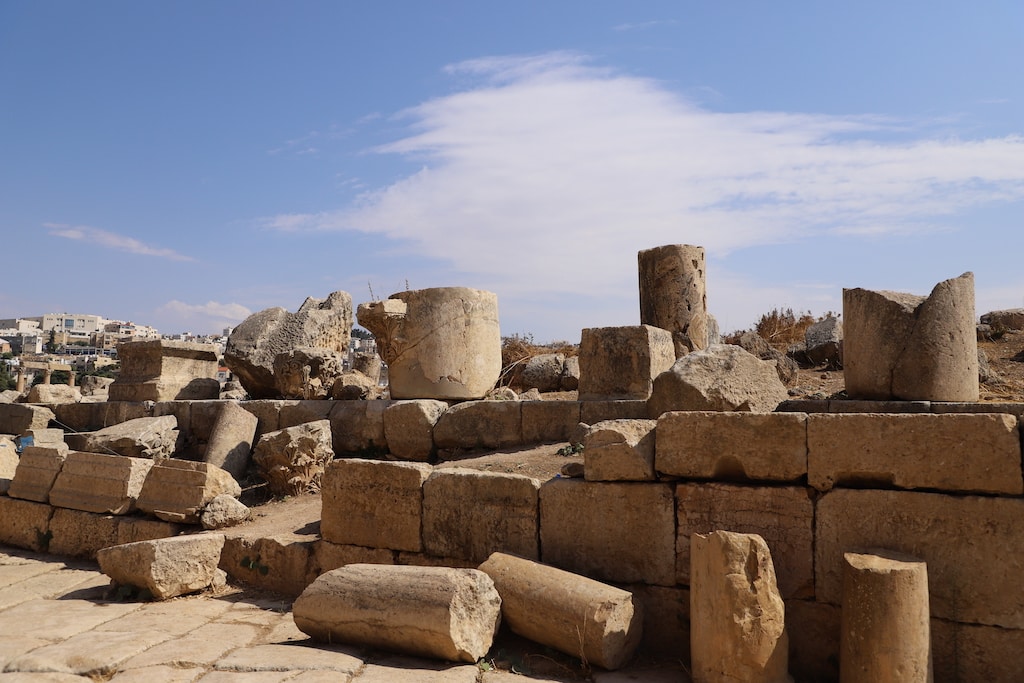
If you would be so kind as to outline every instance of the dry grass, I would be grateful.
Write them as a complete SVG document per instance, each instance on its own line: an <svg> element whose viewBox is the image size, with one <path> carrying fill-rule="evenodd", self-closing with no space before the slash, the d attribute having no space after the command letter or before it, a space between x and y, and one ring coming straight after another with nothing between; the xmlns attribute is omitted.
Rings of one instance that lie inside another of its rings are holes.
<svg viewBox="0 0 1024 683"><path fill-rule="evenodd" d="M544 354L560 353L567 357L578 355L578 346L565 341L557 341L546 344L535 344L532 333L520 334L516 333L510 336L502 337L501 351L502 355L502 370L498 385L511 386L518 384L518 379L524 365L532 357Z"/></svg>

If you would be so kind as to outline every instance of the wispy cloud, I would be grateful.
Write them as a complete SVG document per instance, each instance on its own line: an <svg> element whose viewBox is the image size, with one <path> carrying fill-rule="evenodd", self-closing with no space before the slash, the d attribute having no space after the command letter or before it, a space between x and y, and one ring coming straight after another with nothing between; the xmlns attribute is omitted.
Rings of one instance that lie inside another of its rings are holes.
<svg viewBox="0 0 1024 683"><path fill-rule="evenodd" d="M675 20L653 20L644 22L624 23L613 26L613 30L621 32L628 31L642 30L654 28L659 26L674 25L679 22Z"/></svg>
<svg viewBox="0 0 1024 683"><path fill-rule="evenodd" d="M170 319L182 327L201 326L205 329L211 328L222 328L236 325L253 313L245 306L235 303L221 303L214 301L210 301L204 304L189 304L176 300L172 300L158 308L156 312L166 319Z"/></svg>
<svg viewBox="0 0 1024 683"><path fill-rule="evenodd" d="M50 223L43 223L44 227L49 229L51 235L62 238L86 242L101 247L136 254L164 258L175 261L194 262L195 259L171 249L152 246L134 238L87 226L74 226L66 224Z"/></svg>

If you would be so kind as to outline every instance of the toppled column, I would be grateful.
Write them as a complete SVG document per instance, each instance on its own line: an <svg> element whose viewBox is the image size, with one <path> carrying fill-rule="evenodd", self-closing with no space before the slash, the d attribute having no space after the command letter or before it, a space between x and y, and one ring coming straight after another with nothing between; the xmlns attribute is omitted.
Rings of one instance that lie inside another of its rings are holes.
<svg viewBox="0 0 1024 683"><path fill-rule="evenodd" d="M666 245L638 252L641 323L668 330L672 333L676 357L680 357L692 351L708 348L708 319L706 299L706 283L705 252L703 247L687 245Z"/></svg>
<svg viewBox="0 0 1024 683"><path fill-rule="evenodd" d="M379 354L388 366L391 399L480 399L496 384L501 370L501 342L496 295L486 291L460 287L448 287L398 292L386 300L361 304L357 311L358 322L375 335Z"/></svg>
<svg viewBox="0 0 1024 683"><path fill-rule="evenodd" d="M158 401L215 399L219 397L220 385L216 378L219 367L217 347L212 344L159 340L126 342L119 344L117 349L121 367L118 377L108 388L109 401Z"/></svg>
<svg viewBox="0 0 1024 683"><path fill-rule="evenodd" d="M323 574L307 587L295 602L292 611L296 626L315 640L322 642L362 644L419 656L474 663L488 652L499 624L501 600L492 581L485 573L473 569L355 564L350 564Z"/></svg>
<svg viewBox="0 0 1024 683"><path fill-rule="evenodd" d="M494 553L478 568L492 578L502 601L502 615L513 632L521 636L609 670L620 668L630 660L640 643L643 611L630 592L563 570L504 553Z"/></svg>
<svg viewBox="0 0 1024 683"><path fill-rule="evenodd" d="M845 553L841 626L840 679L844 681L871 681L875 683L929 683L933 680L930 643L929 600L926 563L918 558L890 551L872 551L871 554Z"/></svg>
<svg viewBox="0 0 1024 683"><path fill-rule="evenodd" d="M691 668L693 683L792 683L788 673L788 636L785 629L785 607L777 586L774 568L768 547L759 535L716 531L706 535L696 534L691 535L690 612L691 638Z"/></svg>
<svg viewBox="0 0 1024 683"><path fill-rule="evenodd" d="M844 342L844 373L847 393L851 398L885 400L977 401L979 397L978 359L974 299L974 276L968 272L959 277L939 283L927 297L895 292L843 289Z"/></svg>

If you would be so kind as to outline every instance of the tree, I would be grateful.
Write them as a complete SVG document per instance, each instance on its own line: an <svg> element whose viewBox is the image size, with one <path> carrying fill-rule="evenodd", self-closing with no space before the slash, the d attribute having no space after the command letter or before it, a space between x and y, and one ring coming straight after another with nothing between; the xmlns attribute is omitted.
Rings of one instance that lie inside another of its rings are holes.
<svg viewBox="0 0 1024 683"><path fill-rule="evenodd" d="M57 349L56 339L56 335L55 330L51 329L48 340L44 348L47 353L56 353Z"/></svg>

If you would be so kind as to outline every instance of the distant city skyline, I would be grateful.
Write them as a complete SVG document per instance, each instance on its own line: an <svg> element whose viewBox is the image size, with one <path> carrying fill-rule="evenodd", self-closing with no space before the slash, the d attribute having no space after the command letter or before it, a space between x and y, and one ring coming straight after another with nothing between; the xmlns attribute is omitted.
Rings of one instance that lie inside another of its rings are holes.
<svg viewBox="0 0 1024 683"><path fill-rule="evenodd" d="M0 227L12 275L0 295L0 318L93 310L167 331L214 334L269 306L296 311L306 297L347 290L356 304L409 288L465 285L497 293L502 335L533 334L537 341L578 341L582 328L638 324L637 251L664 244L697 244L707 249L708 307L724 332L750 327L771 308L840 313L844 286L927 294L936 283L972 270L976 279L976 313L1024 306L1024 78L1024 5L1008 2L732 3L652 1L629 6L605 0L492 4L462 2L303 3L184 0L162 3L9 0L0 9L0 179Z"/></svg>

